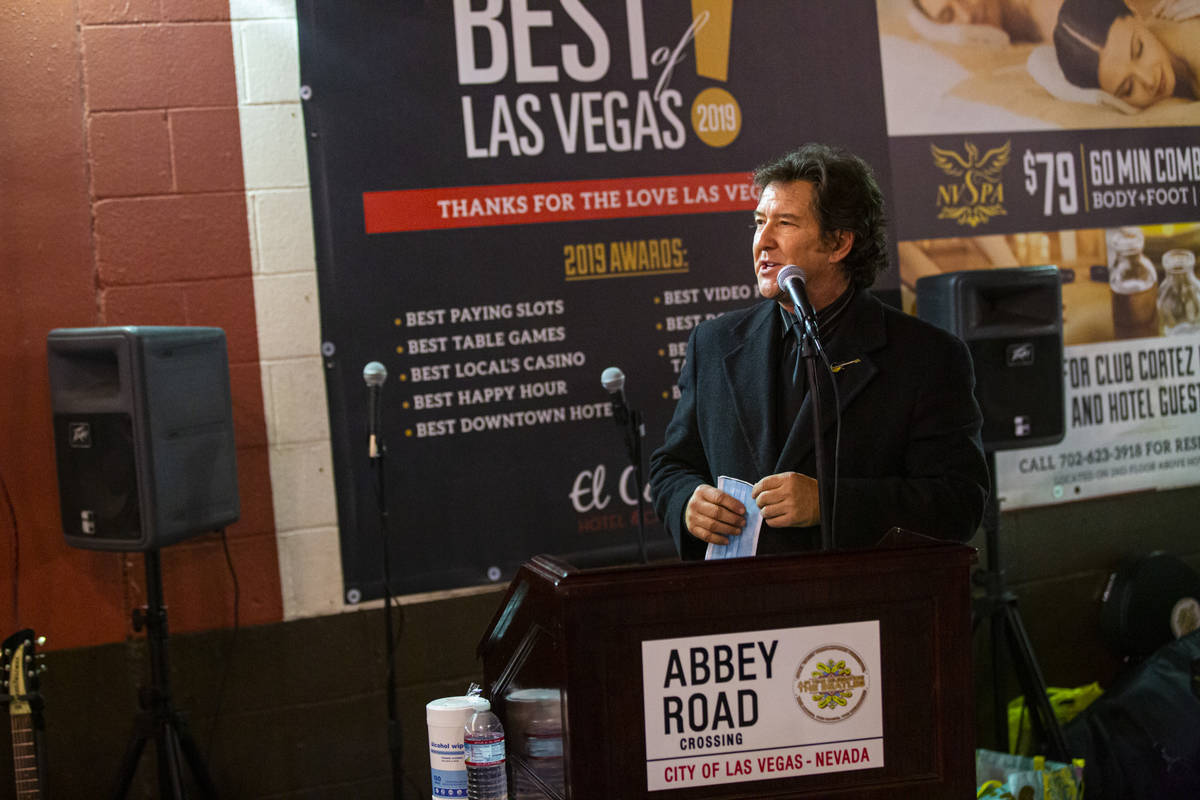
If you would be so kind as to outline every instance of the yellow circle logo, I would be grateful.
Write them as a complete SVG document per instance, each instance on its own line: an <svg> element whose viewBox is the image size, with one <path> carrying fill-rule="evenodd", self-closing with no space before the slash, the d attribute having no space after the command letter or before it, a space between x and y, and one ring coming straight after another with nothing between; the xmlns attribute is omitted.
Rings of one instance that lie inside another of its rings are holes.
<svg viewBox="0 0 1200 800"><path fill-rule="evenodd" d="M712 147L724 147L736 139L742 127L742 116L740 107L735 98L726 90L711 86L697 95L691 107L691 119L693 130L704 143Z"/></svg>
<svg viewBox="0 0 1200 800"><path fill-rule="evenodd" d="M797 670L793 684L793 692L798 704L808 716L819 722L837 722L852 716L861 706L869 691L869 676L865 664L856 652L842 645L830 644L815 649L802 660Z"/></svg>

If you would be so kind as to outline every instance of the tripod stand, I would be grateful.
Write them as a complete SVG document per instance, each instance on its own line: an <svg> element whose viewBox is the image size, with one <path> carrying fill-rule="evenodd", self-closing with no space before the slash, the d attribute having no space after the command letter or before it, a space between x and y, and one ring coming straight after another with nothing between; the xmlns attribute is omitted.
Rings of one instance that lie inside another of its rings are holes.
<svg viewBox="0 0 1200 800"><path fill-rule="evenodd" d="M153 737L156 746L159 792L160 798L186 798L180 757L185 758L202 796L216 799L217 792L197 747L187 729L183 716L173 707L170 695L167 659L167 616L163 601L161 570L158 549L149 549L144 553L147 582L147 605L133 611L133 626L136 631L146 627L150 653L152 683L149 687L142 686L139 692L140 711L136 717L113 797L119 799L127 795L146 742Z"/></svg>
<svg viewBox="0 0 1200 800"><path fill-rule="evenodd" d="M987 453L990 482L990 492L984 518L987 569L977 571L973 577L975 583L984 589L984 595L974 602L974 626L984 619L988 619L992 653L992 667L994 722L997 747L1008 749L1008 714L1004 662L1002 656L1006 646L1031 716L1031 722L1036 740L1045 743L1048 757L1061 762L1068 762L1067 749L1063 733L1047 696L1047 687L1017 607L1017 598L1006 586L999 553L999 501L997 495L995 452L989 448Z"/></svg>

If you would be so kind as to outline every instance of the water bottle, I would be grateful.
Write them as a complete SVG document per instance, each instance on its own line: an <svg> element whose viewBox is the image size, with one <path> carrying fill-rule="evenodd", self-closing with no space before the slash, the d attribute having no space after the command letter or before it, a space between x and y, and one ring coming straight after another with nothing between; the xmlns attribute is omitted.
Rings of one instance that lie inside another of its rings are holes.
<svg viewBox="0 0 1200 800"><path fill-rule="evenodd" d="M505 736L501 722L494 712L486 710L476 712L464 727L464 756L467 773L468 795L469 800L508 800L506 765Z"/></svg>

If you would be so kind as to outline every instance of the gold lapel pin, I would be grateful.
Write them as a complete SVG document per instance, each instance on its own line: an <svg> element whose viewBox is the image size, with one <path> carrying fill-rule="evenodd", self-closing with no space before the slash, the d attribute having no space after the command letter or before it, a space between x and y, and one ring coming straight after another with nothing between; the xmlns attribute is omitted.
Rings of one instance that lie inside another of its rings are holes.
<svg viewBox="0 0 1200 800"><path fill-rule="evenodd" d="M846 367L857 363L861 363L861 358L857 358L852 360L844 362L834 365L831 369L833 373L839 372Z"/></svg>

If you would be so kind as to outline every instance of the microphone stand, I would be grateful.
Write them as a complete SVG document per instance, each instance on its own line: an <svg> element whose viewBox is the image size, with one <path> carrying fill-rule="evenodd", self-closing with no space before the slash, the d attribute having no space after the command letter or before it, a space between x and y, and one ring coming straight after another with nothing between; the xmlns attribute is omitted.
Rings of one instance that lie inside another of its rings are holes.
<svg viewBox="0 0 1200 800"><path fill-rule="evenodd" d="M642 438L644 431L644 426L641 413L633 409L629 409L627 422L624 427L625 443L630 461L634 468L637 493L639 551L642 563L648 563L645 538L644 479L642 451Z"/></svg>
<svg viewBox="0 0 1200 800"><path fill-rule="evenodd" d="M388 712L388 746L392 771L393 793L395 800L403 800L403 763L402 759L403 741L402 729L397 712L395 661L396 648L392 615L392 592L390 582L390 560L388 526L388 513L385 486L385 461L386 449L377 433L372 442L370 458L375 483L383 556L385 638L387 663L386 700Z"/></svg>
<svg viewBox="0 0 1200 800"><path fill-rule="evenodd" d="M825 551L832 550L835 544L834 532L830 522L828 494L830 487L826 477L826 466L823 429L822 407L817 368L821 362L818 356L820 348L815 322L808 320L800 314L799 307L795 305L793 314L798 324L793 326L793 331L798 337L801 356L806 360L808 388L813 410L813 437L818 487L821 541L821 549Z"/></svg>

